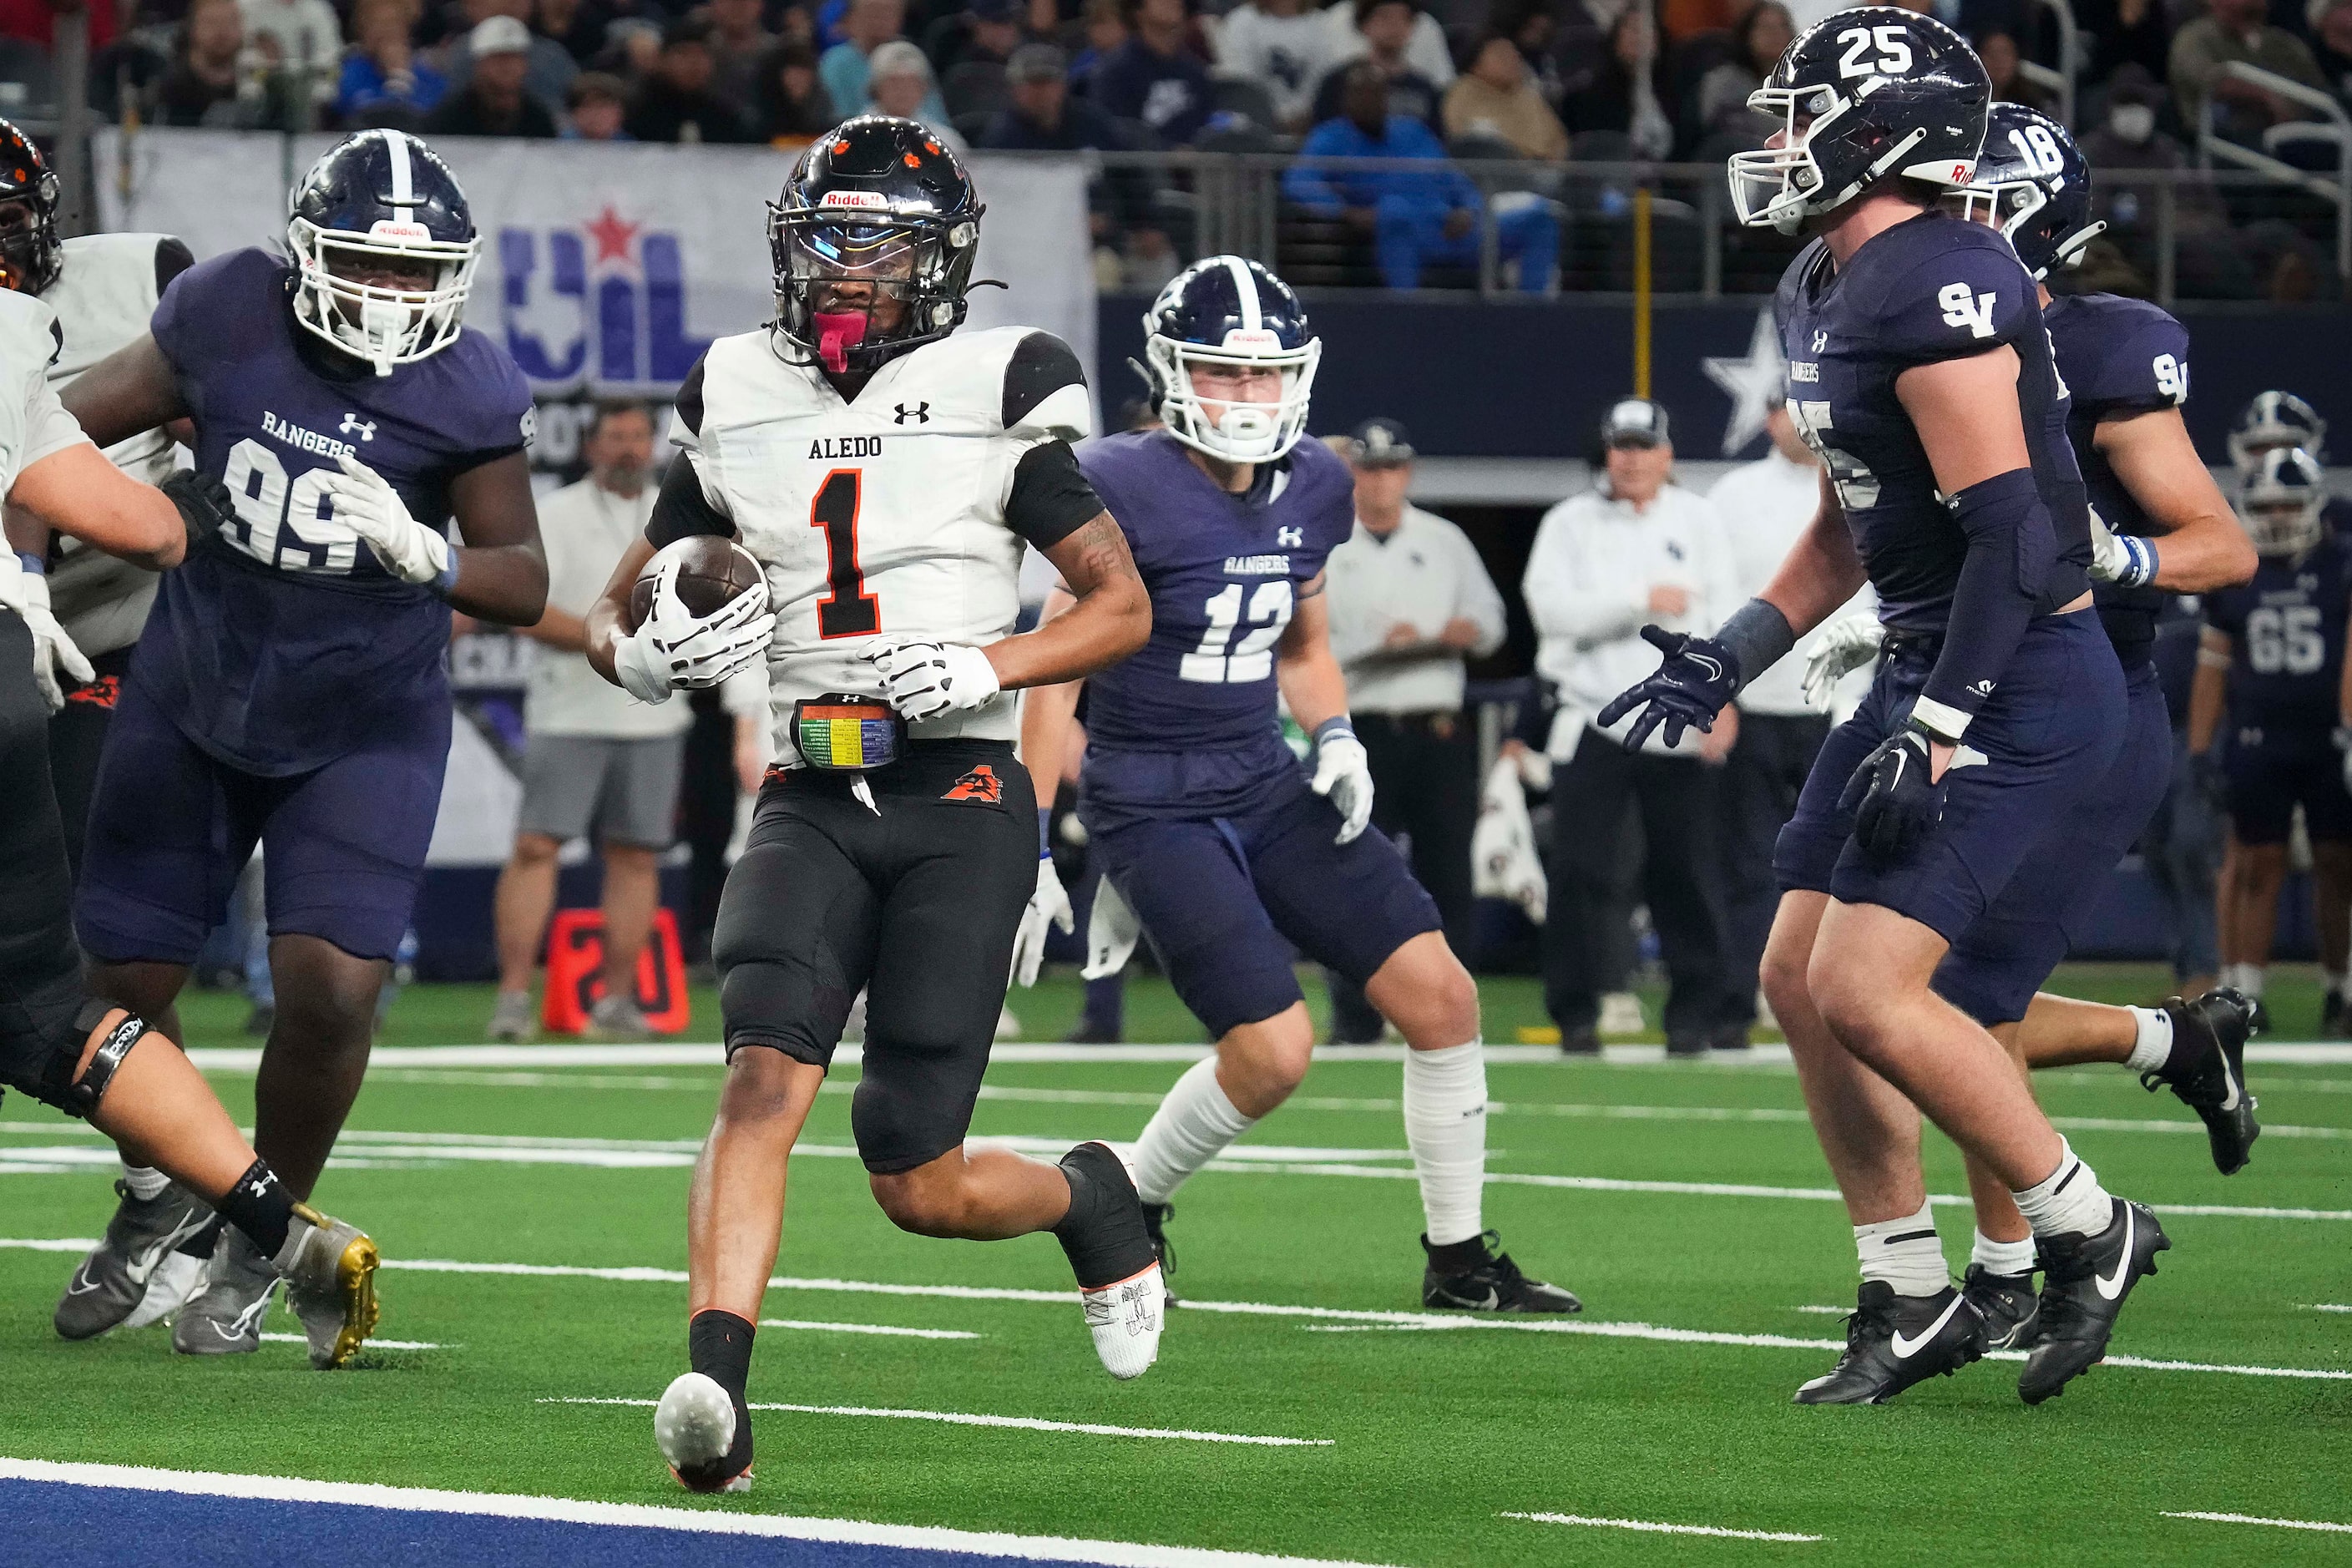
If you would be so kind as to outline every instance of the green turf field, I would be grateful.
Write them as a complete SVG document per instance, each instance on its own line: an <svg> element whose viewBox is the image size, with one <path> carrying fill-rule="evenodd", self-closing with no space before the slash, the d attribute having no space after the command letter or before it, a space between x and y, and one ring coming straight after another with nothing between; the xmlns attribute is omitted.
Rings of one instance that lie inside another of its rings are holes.
<svg viewBox="0 0 2352 1568"><path fill-rule="evenodd" d="M982 1246L902 1237L875 1210L848 1143L849 1067L836 1071L795 1160L782 1257L753 1372L754 1401L1306 1441L1276 1446L791 1410L760 1415L758 1488L744 1499L688 1500L656 1459L647 1407L561 1400L650 1401L684 1364L683 1195L719 1075L708 1067L378 1064L319 1198L375 1233L387 1255L381 1337L430 1348L377 1349L349 1374L312 1374L291 1342L227 1364L172 1357L161 1329L68 1347L47 1326L71 1256L0 1244L0 1455L722 1508L1419 1564L1770 1563L2345 1563L2352 1537L2167 1518L2168 1510L2352 1523L2352 1066L2256 1068L2267 1132L2245 1173L2218 1178L2189 1113L2115 1068L2045 1075L2043 1098L2112 1188L2155 1204L2299 1212L2166 1215L2176 1247L2124 1317L2118 1356L2335 1377L2109 1365L2036 1411L2016 1401L2013 1363L1989 1363L1877 1410L1797 1410L1789 1392L1828 1364L1853 1289L1850 1242L1786 1066L1566 1061L1553 1058L1496 1064L1487 1215L1523 1265L1584 1295L1585 1317L1537 1331L1418 1314L1418 1213L1389 1059L1321 1062L1297 1100L1178 1196L1179 1293L1157 1368L1128 1386L1100 1372L1051 1238ZM1179 1061L1000 1061L974 1130L1055 1150L1085 1137L1133 1138ZM95 1236L111 1205L98 1141L16 1097L0 1106L0 1238L11 1243ZM418 988L394 1008L385 1045L478 1042L486 992ZM1511 1518L1535 1512L1820 1537L1798 1542L1668 1536ZM1076 1013L1072 985L1015 995L1027 1038L1053 1038ZM239 1045L242 1006L202 996L186 1008L192 1044ZM1541 1022L1530 984L1489 988L1489 1038ZM1130 1037L1189 1037L1164 989L1138 985ZM2151 971L2073 973L2073 988L2137 1000L2158 983ZM2308 1037L2305 994L2280 988L2281 1033ZM250 1073L214 1074L233 1110L250 1115ZM1965 1258L1966 1211L1938 1211L1948 1255ZM1959 1191L1958 1160L1934 1145L1931 1187ZM648 1270L637 1279L512 1269Z"/></svg>

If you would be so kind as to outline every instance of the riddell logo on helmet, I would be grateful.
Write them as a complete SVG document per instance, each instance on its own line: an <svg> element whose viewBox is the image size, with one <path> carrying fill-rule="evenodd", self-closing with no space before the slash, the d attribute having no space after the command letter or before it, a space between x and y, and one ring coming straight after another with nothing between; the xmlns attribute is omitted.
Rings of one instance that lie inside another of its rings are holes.
<svg viewBox="0 0 2352 1568"><path fill-rule="evenodd" d="M1955 163L1948 180L1949 184L1965 184L1972 182L1973 174L1973 164Z"/></svg>
<svg viewBox="0 0 2352 1568"><path fill-rule="evenodd" d="M422 224L408 220L379 219L373 223L368 231L369 237L405 241L430 241L433 237L430 230Z"/></svg>
<svg viewBox="0 0 2352 1568"><path fill-rule="evenodd" d="M1222 346L1229 349L1277 350L1282 346L1278 336L1274 331L1260 329L1235 329L1226 333Z"/></svg>
<svg viewBox="0 0 2352 1568"><path fill-rule="evenodd" d="M818 204L820 207L834 208L854 208L865 210L887 210L889 205L888 200L879 193L850 190L836 190L825 193Z"/></svg>

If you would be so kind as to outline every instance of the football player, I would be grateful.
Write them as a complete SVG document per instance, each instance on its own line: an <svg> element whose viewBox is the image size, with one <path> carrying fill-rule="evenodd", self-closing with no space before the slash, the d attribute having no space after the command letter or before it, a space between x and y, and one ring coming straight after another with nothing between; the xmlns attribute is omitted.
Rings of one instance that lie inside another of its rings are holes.
<svg viewBox="0 0 2352 1568"><path fill-rule="evenodd" d="M2324 474L2311 454L2298 447L2273 447L2262 456L2242 489L2238 510L2262 562L2251 583L2208 596L2200 666L2190 699L2189 745L2203 760L2220 756L2231 832L2220 897L2222 979L2260 1001L2270 953L2293 815L2300 804L2311 848L2316 933L2331 1000L2342 996L2352 898L2352 803L2336 740L2347 631L2347 598L2352 592L2352 539L2326 529Z"/></svg>
<svg viewBox="0 0 2352 1568"><path fill-rule="evenodd" d="M729 1070L688 1202L690 1370L657 1403L656 1439L680 1482L704 1491L748 1487L754 1450L745 1393L759 1307L776 1258L790 1156L861 987L867 991L862 1069L851 1121L875 1198L893 1223L920 1235L993 1240L1051 1230L1072 1263L1096 1351L1114 1377L1139 1376L1156 1357L1164 1306L1160 1272L1128 1171L1106 1144L1084 1142L1054 1165L965 1140L1008 983L1015 931L1034 882L1033 783L1014 756L1015 689L1086 675L1141 644L1150 610L1122 538L1069 449L1090 428L1090 399L1076 356L1054 335L1013 326L960 335L983 210L956 155L919 122L876 114L845 121L801 156L768 216L778 317L769 327L717 340L681 389L672 438L679 447L647 527L586 619L590 661L640 700L656 701L765 653L779 753L723 893L715 935ZM764 567L764 585L697 620L663 575L643 626L626 617L632 585L659 546L699 533L738 540ZM1079 592L1078 607L1052 626L1013 637L1024 541L1041 549Z"/></svg>
<svg viewBox="0 0 2352 1568"><path fill-rule="evenodd" d="M299 1204L277 1172L247 1143L208 1087L169 1037L104 994L86 990L71 924L70 878L47 757L49 704L40 687L55 624L24 561L0 552L0 796L10 804L0 815L0 1082L95 1126L200 1197L289 1282L289 1301L303 1322L314 1365L343 1364L374 1328L376 1248L363 1233ZM0 487L15 523L61 532L156 571L173 564L224 523L229 499L217 482L189 474L171 475L159 492L107 463L62 407L45 374L59 340L55 312L26 292L0 289Z"/></svg>
<svg viewBox="0 0 2352 1568"><path fill-rule="evenodd" d="M2274 389L2257 394L2238 415L2231 426L2226 444L2241 480L2251 477L2266 452L2284 447L2301 447L2316 461L2325 462L2324 442L2327 426L2307 401L2294 393Z"/></svg>
<svg viewBox="0 0 2352 1568"><path fill-rule="evenodd" d="M436 154L403 132L362 131L323 153L291 195L286 261L258 247L230 252L186 270L166 289L148 331L85 372L63 395L93 438L106 445L193 418L198 472L225 479L235 517L163 582L122 686L98 775L75 921L95 963L92 986L176 1034L173 1003L257 839L263 846L277 1011L256 1081L257 1144L298 1197L310 1195L364 1074L377 997L406 925L436 817L452 721L443 658L452 607L501 624L530 624L542 611L546 584L524 447L531 433L530 389L503 349L460 322L480 245L461 189ZM232 1229L173 1325L174 1348L204 1355L253 1351L278 1274L268 1254ZM69 1289L93 1289L58 1327L92 1333L131 1313L140 1295L119 1258L87 1260ZM453 513L467 542L455 546L442 532Z"/></svg>
<svg viewBox="0 0 2352 1568"><path fill-rule="evenodd" d="M1529 1278L1489 1246L1481 1214L1486 1093L1476 986L1446 944L1437 910L1390 839L1369 826L1373 786L1328 637L1324 561L1354 527L1353 480L1346 463L1318 441L1302 441L1320 345L1294 291L1258 263L1223 255L1198 261L1167 284L1146 316L1146 370L1161 427L1111 437L1090 448L1081 465L1125 531L1153 601L1151 638L1142 654L1090 679L1080 815L1106 871L1096 908L1131 909L1180 996L1216 1039L1216 1052L1181 1075L1143 1131L1132 1161L1164 1265L1170 1198L1181 1184L1291 1095L1309 1068L1314 1032L1292 969L1291 944L1356 984L1407 1040L1403 1114L1427 1218L1423 1299L1431 1307L1519 1312L1578 1311L1573 1294ZM1033 693L1024 722L1024 754L1059 757L1078 686ZM1070 925L1069 906L1049 857L1039 858L1026 939L1042 944L1048 919ZM1309 778L1281 737L1277 700L1315 742Z"/></svg>
<svg viewBox="0 0 2352 1568"><path fill-rule="evenodd" d="M1710 639L1651 631L1664 664L1601 716L1643 709L1641 727L1700 725L1868 578L1879 594L1888 647L1863 708L1827 742L1775 853L1783 896L1764 963L1766 993L1788 1036L1816 1129L1847 1205L1864 1279L1838 1364L1797 1391L1800 1404L1875 1403L1982 1355L1989 1335L1982 1315L1949 1281L1920 1170L1923 1113L2000 1180L2029 1223L2047 1280L2020 1395L2039 1404L2101 1357L2123 1302L2168 1242L2149 1209L2110 1196L2043 1115L2000 1041L1935 992L1934 974L2031 857L2079 854L2039 840L2103 784L2126 736L2125 680L2090 596L2091 528L2036 281L2000 236L1938 210L1939 196L1969 182L1984 142L1990 84L1974 51L1941 22L1892 7L1863 6L1832 15L1799 36L1749 102L1781 122L1766 149L1730 159L1731 198L1744 223L1812 234L1775 300L1789 364L1789 407L1824 464L1822 510L1770 585ZM2029 942L1988 931L1981 958L2021 978L2041 960Z"/></svg>

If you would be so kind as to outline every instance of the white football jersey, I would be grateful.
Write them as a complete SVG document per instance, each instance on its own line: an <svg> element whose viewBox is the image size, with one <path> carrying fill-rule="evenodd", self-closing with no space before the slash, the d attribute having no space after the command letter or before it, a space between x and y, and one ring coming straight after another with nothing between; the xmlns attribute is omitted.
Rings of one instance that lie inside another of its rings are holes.
<svg viewBox="0 0 2352 1568"><path fill-rule="evenodd" d="M47 366L59 342L55 314L42 300L0 289L0 496L5 496L26 468L58 451L87 439L76 422L65 412L47 374Z"/></svg>
<svg viewBox="0 0 2352 1568"><path fill-rule="evenodd" d="M800 765L788 729L797 701L834 694L879 696L882 682L862 652L882 637L916 637L979 646L1011 634L1020 610L1018 584L1024 542L1006 523L1006 504L1021 457L1044 442L1079 440L1091 430L1090 400L1074 355L1053 335L1017 326L960 333L887 360L852 402L845 403L816 367L785 363L764 330L717 340L681 395L671 437L695 468L705 500L735 524L740 543L762 563L778 626L766 660L777 754L788 765ZM1017 728L1015 696L1006 691L982 706L910 725L910 739L1013 739Z"/></svg>
<svg viewBox="0 0 2352 1568"><path fill-rule="evenodd" d="M189 259L184 247L163 235L132 233L82 236L65 241L60 276L40 297L57 313L63 343L47 377L59 389L93 364L145 333L159 300L159 255L169 246L183 268ZM88 656L131 646L140 636L155 595L157 574L68 539L60 539L49 575L53 606L67 633ZM145 483L158 483L176 467L175 444L160 427L130 437L105 451L119 468Z"/></svg>

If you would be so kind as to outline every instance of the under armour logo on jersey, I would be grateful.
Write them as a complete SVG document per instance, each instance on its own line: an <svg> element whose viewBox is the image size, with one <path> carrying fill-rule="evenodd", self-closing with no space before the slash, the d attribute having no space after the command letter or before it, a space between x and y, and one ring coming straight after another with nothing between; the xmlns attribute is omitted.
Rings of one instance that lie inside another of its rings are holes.
<svg viewBox="0 0 2352 1568"><path fill-rule="evenodd" d="M1679 562L1685 560L1685 553L1683 548L1678 542L1669 542L1665 544L1666 552L1673 560Z"/></svg>
<svg viewBox="0 0 2352 1568"><path fill-rule="evenodd" d="M1992 313L1997 298L1996 291L1974 293L1966 282L1954 282L1944 287L1938 293L1937 303L1945 310L1943 319L1947 325L1968 328L1975 338L1989 338L1994 335Z"/></svg>
<svg viewBox="0 0 2352 1568"><path fill-rule="evenodd" d="M1277 546L1285 548L1302 548L1304 543L1303 529L1298 527L1284 526L1277 529Z"/></svg>
<svg viewBox="0 0 2352 1568"><path fill-rule="evenodd" d="M911 418L919 423L929 423L928 402L924 400L910 410L903 402L895 405L896 415L894 423L902 426Z"/></svg>
<svg viewBox="0 0 2352 1568"><path fill-rule="evenodd" d="M376 432L375 422L362 419L355 414L347 412L338 428L340 432L346 435L356 434L362 441L372 441Z"/></svg>

